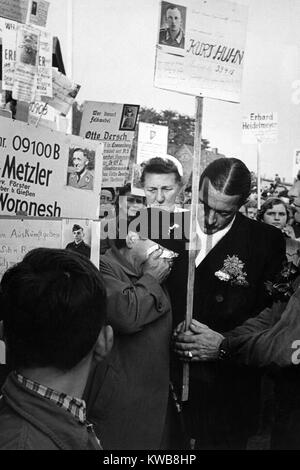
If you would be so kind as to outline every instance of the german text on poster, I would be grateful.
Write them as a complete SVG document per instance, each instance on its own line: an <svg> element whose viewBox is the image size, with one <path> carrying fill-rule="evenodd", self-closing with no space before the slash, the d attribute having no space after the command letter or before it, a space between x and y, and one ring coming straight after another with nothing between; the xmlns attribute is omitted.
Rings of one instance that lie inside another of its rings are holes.
<svg viewBox="0 0 300 470"><path fill-rule="evenodd" d="M245 46L248 8L243 5L225 0L182 0L179 5L163 1L160 10L160 28L157 47L155 75L155 86L166 89L193 95L213 98L228 101L239 102L245 53Z"/></svg>
<svg viewBox="0 0 300 470"><path fill-rule="evenodd" d="M104 154L103 167L102 186L116 187L123 186L128 170L129 159L139 110L139 106L135 105L112 103L90 102L84 102L83 115L81 124L80 135L88 139L104 142Z"/></svg>
<svg viewBox="0 0 300 470"><path fill-rule="evenodd" d="M0 118L0 215L8 215L12 216L22 214L33 217L76 218L98 218L98 213L100 185L100 177L102 169L102 146L83 139L77 136L67 135L44 128L37 128L21 122Z"/></svg>

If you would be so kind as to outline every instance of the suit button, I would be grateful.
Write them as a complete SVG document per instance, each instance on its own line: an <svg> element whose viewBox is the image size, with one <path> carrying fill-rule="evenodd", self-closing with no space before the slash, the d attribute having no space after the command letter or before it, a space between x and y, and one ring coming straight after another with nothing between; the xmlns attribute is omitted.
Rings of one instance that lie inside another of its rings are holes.
<svg viewBox="0 0 300 470"><path fill-rule="evenodd" d="M158 308L157 306L158 310L158 311L162 311L163 307L162 303L158 303Z"/></svg>
<svg viewBox="0 0 300 470"><path fill-rule="evenodd" d="M216 300L219 304L220 303L224 301L224 297L222 295L218 294L217 296L216 294Z"/></svg>

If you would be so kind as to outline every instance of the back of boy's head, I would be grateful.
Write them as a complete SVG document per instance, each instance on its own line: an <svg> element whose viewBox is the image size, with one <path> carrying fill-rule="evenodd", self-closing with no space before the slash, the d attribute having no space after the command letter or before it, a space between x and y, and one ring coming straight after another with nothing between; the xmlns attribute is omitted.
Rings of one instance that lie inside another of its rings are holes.
<svg viewBox="0 0 300 470"><path fill-rule="evenodd" d="M11 268L4 274L0 286L1 309L4 327L4 334L11 365L15 369L23 368L52 367L64 371L70 370L82 360L92 349L96 342L99 333L106 320L106 298L104 285L100 274L96 267L85 257L68 250L40 248L33 250L26 255L22 261Z"/></svg>

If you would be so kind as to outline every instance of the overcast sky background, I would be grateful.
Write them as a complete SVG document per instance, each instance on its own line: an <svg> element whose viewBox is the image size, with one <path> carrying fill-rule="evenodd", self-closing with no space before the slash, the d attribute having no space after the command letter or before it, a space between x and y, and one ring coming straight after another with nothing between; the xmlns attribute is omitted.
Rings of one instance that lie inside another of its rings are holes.
<svg viewBox="0 0 300 470"><path fill-rule="evenodd" d="M71 66L70 58L72 53L73 79L82 86L78 98L79 103L85 100L135 103L160 110L170 109L194 116L195 100L190 96L158 89L153 86L155 51L159 22L160 0L71 0L73 13L73 28L72 41L68 41L68 1L50 0L48 30L59 37L62 47L62 53L66 65ZM294 176L292 164L294 151L300 148L300 105L292 101L293 85L297 79L300 87L299 47L300 43L300 0L239 0L239 3L249 4L249 15L242 95L240 105L208 99L204 99L203 137L209 140L212 147L216 147L227 156L240 157L252 170L256 170L256 145L242 144L241 135L241 127L242 117L252 112L278 112L279 120L279 137L278 144L262 144L262 174L271 177L278 173L291 182Z"/></svg>

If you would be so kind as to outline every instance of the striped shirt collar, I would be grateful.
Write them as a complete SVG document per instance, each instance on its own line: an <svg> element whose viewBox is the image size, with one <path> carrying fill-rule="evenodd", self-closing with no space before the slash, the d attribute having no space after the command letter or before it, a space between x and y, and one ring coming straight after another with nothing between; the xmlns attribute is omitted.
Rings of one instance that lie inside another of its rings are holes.
<svg viewBox="0 0 300 470"><path fill-rule="evenodd" d="M36 393L42 397L51 401L61 408L71 413L74 417L77 420L81 423L86 423L86 406L85 401L77 398L72 397L64 393L61 393L40 384L31 380L16 372L16 376L19 383L20 383L28 389Z"/></svg>

